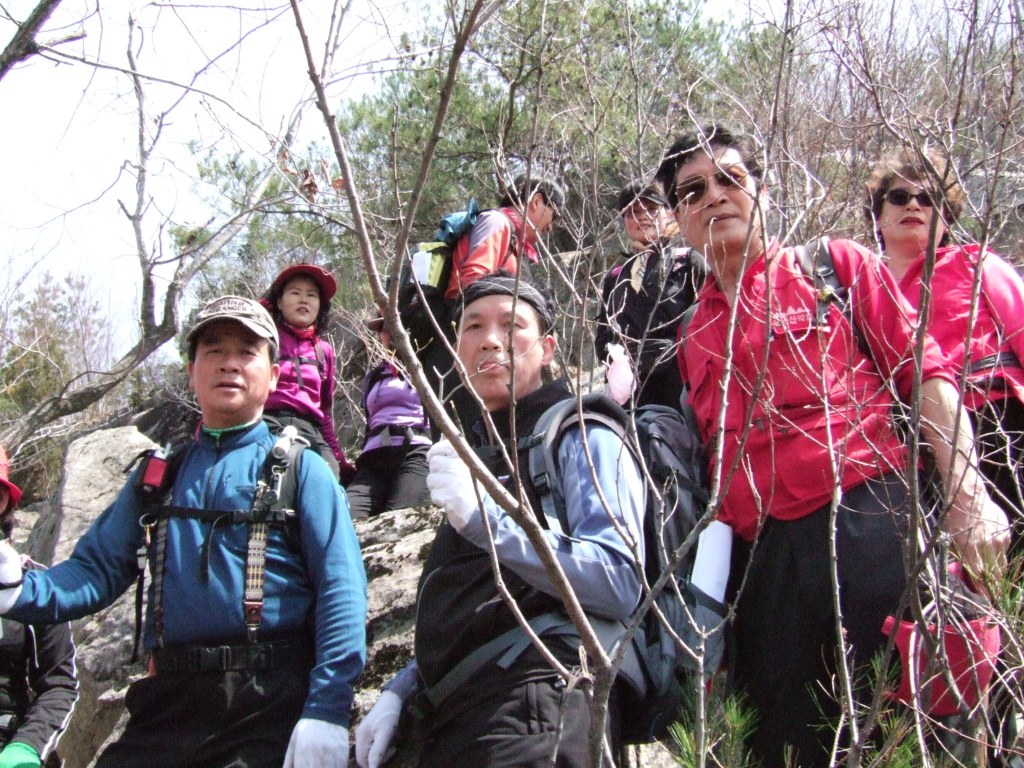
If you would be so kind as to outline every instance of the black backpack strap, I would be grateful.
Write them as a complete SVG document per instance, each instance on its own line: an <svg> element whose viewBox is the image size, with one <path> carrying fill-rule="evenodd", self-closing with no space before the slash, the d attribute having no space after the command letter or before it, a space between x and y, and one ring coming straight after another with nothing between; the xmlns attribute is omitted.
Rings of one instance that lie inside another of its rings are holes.
<svg viewBox="0 0 1024 768"><path fill-rule="evenodd" d="M836 304L851 326L857 346L867 357L872 358L871 350L855 319L849 293L849 288L841 283L835 270L833 257L829 245L829 237L823 236L807 244L794 247L794 254L802 272L811 279L815 289L816 299L815 325L820 327L826 324L830 304Z"/></svg>
<svg viewBox="0 0 1024 768"><path fill-rule="evenodd" d="M302 366L303 358L299 357L285 357L284 360L292 363L295 373L297 386L299 390L303 389L304 382L301 368Z"/></svg>
<svg viewBox="0 0 1024 768"><path fill-rule="evenodd" d="M436 709L453 693L490 662L508 657L524 640L529 645L529 638L521 627L517 625L496 638L477 648L458 663L437 683L423 691L422 695L431 706ZM565 625L568 621L567 617L559 612L550 612L534 618L528 622L536 635L542 636ZM522 651L520 650L503 668L507 668Z"/></svg>
<svg viewBox="0 0 1024 768"><path fill-rule="evenodd" d="M143 540L137 551L137 573L135 603L135 623L131 664L138 660L142 632L145 574L150 546L154 546L153 577L154 604L153 613L158 645L162 645L163 624L162 611L163 562L166 544L166 521L150 516L159 505L170 500L174 484L189 444L185 443L170 448L165 458L155 449L144 451L125 470L130 471L137 463L141 463L137 476L136 493L140 497L142 512L139 522L144 531ZM152 462L165 461L165 466L158 485L145 485Z"/></svg>
<svg viewBox="0 0 1024 768"><path fill-rule="evenodd" d="M252 510L252 521L249 525L243 601L243 608L247 642L251 644L258 642L258 634L264 602L265 573L267 542L270 524L278 519L298 522L296 509L298 481L297 477L303 451L311 445L303 438L299 437L295 428L286 428L273 447L264 466L262 477L258 482Z"/></svg>
<svg viewBox="0 0 1024 768"><path fill-rule="evenodd" d="M504 269L507 262L513 253L518 255L519 245L519 233L518 228L510 217L508 217L500 208L490 209L501 213L507 221L511 233L510 238L509 245L502 260L494 269Z"/></svg>
<svg viewBox="0 0 1024 768"><path fill-rule="evenodd" d="M506 671L530 646L532 641L521 626L516 626L476 649L460 661L438 682L420 694L435 712L443 702L487 665L493 662ZM527 622L536 636L543 638L562 636L578 638L579 634L565 612L552 611L533 618ZM602 646L608 653L612 653L616 645L625 634L625 626L620 622L588 615L589 621ZM635 656L628 654L623 669L631 664L636 665ZM640 671L638 666L634 674Z"/></svg>
<svg viewBox="0 0 1024 768"><path fill-rule="evenodd" d="M694 303L684 311L680 323L680 337L681 343L685 346L686 339L689 327L698 307L698 303Z"/></svg>
<svg viewBox="0 0 1024 768"><path fill-rule="evenodd" d="M836 303L845 315L848 311L849 297L848 291L840 282L834 268L834 262L828 245L829 237L822 237L805 245L795 246L794 254L802 272L812 280L816 293L815 326L822 326L826 324L830 303Z"/></svg>
<svg viewBox="0 0 1024 768"><path fill-rule="evenodd" d="M314 337L314 344L316 363L320 373L321 380L326 380L326 363L325 354L323 350L323 345L325 342L317 337Z"/></svg>
<svg viewBox="0 0 1024 768"><path fill-rule="evenodd" d="M292 363L295 371L297 385L299 389L303 388L304 381L301 368L303 364L314 364L318 366L319 373L322 381L326 376L326 372L324 355L319 338L315 340L315 348L316 352L314 358L308 358L299 356L283 357L281 361L287 361Z"/></svg>

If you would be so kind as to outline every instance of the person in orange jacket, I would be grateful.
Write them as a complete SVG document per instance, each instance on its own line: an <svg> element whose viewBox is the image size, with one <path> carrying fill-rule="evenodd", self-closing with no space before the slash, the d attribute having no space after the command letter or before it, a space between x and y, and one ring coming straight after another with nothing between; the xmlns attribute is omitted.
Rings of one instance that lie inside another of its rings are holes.
<svg viewBox="0 0 1024 768"><path fill-rule="evenodd" d="M518 274L525 282L530 280L530 266L540 261L536 246L540 239L551 232L565 205L565 191L559 183L545 175L537 174L530 177L519 175L508 188L499 202L499 207L481 212L472 228L457 242L453 256L452 273L445 296L450 310L460 305L463 292L480 278L497 270ZM481 411L474 397L463 384L448 346L455 341L449 317L438 318L440 326L446 331L446 339L434 338L420 351L419 357L435 391L442 400L450 402L464 429L469 429L480 417ZM435 422L432 426L432 436L435 441L441 436L439 426Z"/></svg>

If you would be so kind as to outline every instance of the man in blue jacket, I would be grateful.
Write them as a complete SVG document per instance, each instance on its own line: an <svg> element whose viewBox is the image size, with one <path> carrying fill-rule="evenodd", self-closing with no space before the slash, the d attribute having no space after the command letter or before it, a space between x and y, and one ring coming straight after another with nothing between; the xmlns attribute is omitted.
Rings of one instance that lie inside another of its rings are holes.
<svg viewBox="0 0 1024 768"><path fill-rule="evenodd" d="M432 711L428 713L426 742L420 753L420 768L459 766L583 768L588 765L587 736L590 719L583 690L571 689L539 651L523 641L521 653L493 653L443 698L438 692L451 686L452 671L465 660L518 625L497 587L492 564L492 542L503 584L528 620L561 612L562 603L525 531L482 490L480 505L468 467L445 440L431 447L428 482L434 502L444 508L447 518L438 531L419 582L414 662L386 685L380 699L356 732L356 758L362 768L377 768L387 752L403 701L418 690L429 689ZM529 438L540 416L552 405L573 397L564 380L542 381L555 351L552 311L540 291L506 273L493 273L467 287L458 321L457 353L494 426L492 440L478 428L481 458L495 476L506 481L512 473L500 445L526 468ZM593 424L569 431L559 445L560 490L565 500L568 526L564 536L549 530L544 533L583 608L596 620L627 621L641 597L641 583L633 551L643 552L644 491L637 464L613 430ZM568 668L579 667L579 638L544 637L553 655ZM617 689L609 702L607 735L615 749L621 712ZM541 502L524 469L521 478L530 509L543 518Z"/></svg>
<svg viewBox="0 0 1024 768"><path fill-rule="evenodd" d="M151 578L144 638L152 654L151 675L131 685L125 700L130 718L122 737L99 756L99 768L181 766L295 768L340 768L347 764L349 719L354 682L365 661L365 576L345 497L324 460L313 450L298 455L293 504L295 522L250 523L271 450L278 440L262 421L263 405L276 384L278 336L272 319L256 302L236 297L220 297L200 311L188 335L190 383L204 418L194 441L184 452L160 523L138 487L149 477L147 464L138 470L114 502L79 540L70 558L47 571L22 574L14 549L0 544L0 613L23 622L57 622L79 618L109 606L138 576L138 557L148 550Z"/></svg>

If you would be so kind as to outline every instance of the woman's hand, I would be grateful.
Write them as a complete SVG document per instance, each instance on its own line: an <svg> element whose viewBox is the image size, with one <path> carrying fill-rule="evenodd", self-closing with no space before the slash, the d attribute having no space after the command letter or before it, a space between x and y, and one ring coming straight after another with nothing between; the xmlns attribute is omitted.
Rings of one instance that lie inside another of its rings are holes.
<svg viewBox="0 0 1024 768"><path fill-rule="evenodd" d="M1007 553L1011 538L1010 525L1006 514L991 498L983 487L977 487L973 493L961 492L948 514L945 527L950 534L960 560L974 579L985 574L999 575L1005 570Z"/></svg>

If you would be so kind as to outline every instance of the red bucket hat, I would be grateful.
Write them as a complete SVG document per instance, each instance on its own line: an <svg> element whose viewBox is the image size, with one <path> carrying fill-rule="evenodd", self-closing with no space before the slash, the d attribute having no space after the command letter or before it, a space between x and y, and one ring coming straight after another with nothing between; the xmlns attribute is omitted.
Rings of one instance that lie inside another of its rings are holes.
<svg viewBox="0 0 1024 768"><path fill-rule="evenodd" d="M322 301L327 302L335 295L337 288L336 280L330 273L323 269L314 265L303 263L288 267L275 278L271 288L271 293L278 293L289 280L297 276L307 276L314 280L320 288Z"/></svg>
<svg viewBox="0 0 1024 768"><path fill-rule="evenodd" d="M6 486L10 493L10 507L17 506L22 496L22 490L9 481L9 461L5 451L0 445L0 485Z"/></svg>

